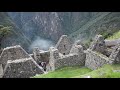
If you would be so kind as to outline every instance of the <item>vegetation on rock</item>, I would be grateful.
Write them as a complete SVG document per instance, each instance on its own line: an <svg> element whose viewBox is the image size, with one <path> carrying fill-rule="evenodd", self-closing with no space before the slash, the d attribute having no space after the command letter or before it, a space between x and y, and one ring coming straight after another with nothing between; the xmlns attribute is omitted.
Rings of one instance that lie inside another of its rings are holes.
<svg viewBox="0 0 120 90"><path fill-rule="evenodd" d="M107 38L109 40L119 39L120 37L120 31L117 32Z"/></svg>

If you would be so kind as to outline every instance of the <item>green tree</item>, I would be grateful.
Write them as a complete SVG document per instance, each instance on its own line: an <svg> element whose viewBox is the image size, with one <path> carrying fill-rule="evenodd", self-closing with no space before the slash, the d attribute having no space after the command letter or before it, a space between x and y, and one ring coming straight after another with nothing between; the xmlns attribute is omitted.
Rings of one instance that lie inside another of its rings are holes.
<svg viewBox="0 0 120 90"><path fill-rule="evenodd" d="M1 50L2 40L3 40L7 37L12 34L12 27L10 26L6 26L0 25L0 48Z"/></svg>

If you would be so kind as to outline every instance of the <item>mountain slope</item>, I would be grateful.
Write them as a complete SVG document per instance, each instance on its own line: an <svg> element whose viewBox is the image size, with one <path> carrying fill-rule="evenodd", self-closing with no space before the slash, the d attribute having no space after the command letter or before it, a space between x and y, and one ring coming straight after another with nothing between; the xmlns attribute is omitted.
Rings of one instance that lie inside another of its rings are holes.
<svg viewBox="0 0 120 90"><path fill-rule="evenodd" d="M116 12L118 13L112 12L111 13L107 12L109 13L104 13L104 14L98 17L92 21L91 21L84 25L84 27L79 29L76 33L76 34L73 33L72 35L76 35L75 39L76 37L78 39L83 38L83 40L90 39L96 35L97 34L101 34L106 35L104 34L108 35L106 34L111 34L116 32L119 31L120 27L120 13Z"/></svg>
<svg viewBox="0 0 120 90"><path fill-rule="evenodd" d="M84 25L78 30L69 35L71 37L77 37L75 38L79 37L79 33L83 32L89 28L91 26L96 23L107 15L111 13L110 12L106 12L101 15L97 17L93 18Z"/></svg>
<svg viewBox="0 0 120 90"><path fill-rule="evenodd" d="M61 35L66 34L74 40L74 41L79 39L84 42L87 41L88 41L93 38L96 34L101 34L106 37L108 35L117 32L120 28L120 12L8 12L8 14L12 19L13 21L18 27L23 34L23 35L29 42L33 42L38 37L52 41L55 45L56 44ZM29 47L29 45L27 46L26 44L26 47Z"/></svg>
<svg viewBox="0 0 120 90"><path fill-rule="evenodd" d="M12 30L13 28L12 32L13 31L11 36L6 38L2 41L2 46L3 48L9 46L14 45L15 43L15 45L19 43L20 44L24 47L25 45L29 45L30 43L29 39L28 41L27 38L25 38L24 34L22 32L19 28L18 26L17 28L17 26L8 15L6 12L0 12L0 25L8 26L12 26Z"/></svg>

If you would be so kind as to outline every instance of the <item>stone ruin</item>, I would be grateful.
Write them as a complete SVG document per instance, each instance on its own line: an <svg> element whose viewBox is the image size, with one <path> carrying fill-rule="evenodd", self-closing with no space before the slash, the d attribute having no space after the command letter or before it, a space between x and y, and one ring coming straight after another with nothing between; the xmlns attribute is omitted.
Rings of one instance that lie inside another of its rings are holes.
<svg viewBox="0 0 120 90"><path fill-rule="evenodd" d="M65 55L69 54L72 47L72 41L66 36L68 35L62 35L59 40L55 47L56 48L58 49L61 54Z"/></svg>
<svg viewBox="0 0 120 90"><path fill-rule="evenodd" d="M90 47L91 48L89 48L85 51L86 55L86 57L85 66L86 66L91 69L93 70L97 69L101 67L105 64L109 64L120 63L120 55L119 57L120 51L120 44L117 43L116 45L114 44L115 45L114 48L111 49L109 44L108 45L108 41L103 39L102 35L96 35L95 39L92 43ZM109 40L109 43L113 42L113 41L110 42ZM111 45L113 45L112 43Z"/></svg>
<svg viewBox="0 0 120 90"><path fill-rule="evenodd" d="M102 35L96 35L95 39L93 41L88 49L85 48L79 40L74 43L66 36L68 35L62 35L55 47L50 47L48 51L44 51L39 49L40 48L35 47L32 54L28 54L22 47L18 45L5 48L3 50L0 57L0 77L3 78L28 78L36 75L37 74L43 74L50 71L53 71L60 68L68 66L85 66L93 70L97 69L101 67L105 64L113 64L120 63L120 44L107 44L112 42L114 41L108 41L103 39ZM113 47L114 45L114 49Z"/></svg>
<svg viewBox="0 0 120 90"><path fill-rule="evenodd" d="M45 62L46 65L45 66L47 67L43 68L47 71L53 71L59 68L67 66L83 65L85 64L85 54L82 46L77 42L74 44L72 42L67 36L68 35L62 35L58 42L57 43L55 47L50 47L48 51L43 51L38 49L40 48L35 48L33 51L33 55L32 55L34 59L35 59L37 63Z"/></svg>
<svg viewBox="0 0 120 90"><path fill-rule="evenodd" d="M34 76L37 74L41 74L45 72L44 71L43 68L38 65L33 59L21 46L17 45L17 46L10 47L4 48L4 49L0 57L0 63L1 73L1 77L6 78L26 78Z"/></svg>

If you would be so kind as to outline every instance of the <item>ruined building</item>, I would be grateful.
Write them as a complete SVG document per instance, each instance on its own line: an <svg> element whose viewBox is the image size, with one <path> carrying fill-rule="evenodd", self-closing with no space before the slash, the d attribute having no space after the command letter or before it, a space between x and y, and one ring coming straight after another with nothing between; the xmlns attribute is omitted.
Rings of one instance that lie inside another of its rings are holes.
<svg viewBox="0 0 120 90"><path fill-rule="evenodd" d="M9 47L5 48L4 49L0 57L0 64L1 68L0 66L1 70L1 77L6 78L27 78L33 76L37 74L41 74L45 72L44 71L33 59L22 47L18 45L18 46Z"/></svg>
<svg viewBox="0 0 120 90"><path fill-rule="evenodd" d="M119 43L115 44L107 44L110 43L114 42L112 41L108 41L103 39L102 35L96 35L95 39L93 41L88 49L85 49L79 39L78 41L77 41L73 43L68 37L67 35L62 35L55 47L50 47L48 51L44 51L39 49L40 48L35 47L32 54L28 54L20 45L8 47L3 49L3 50L0 57L0 77L3 78L27 78L32 77L38 74L43 74L50 71L53 71L59 68L69 66L85 66L93 70L97 69L101 67L105 64L113 64L120 63L120 45Z"/></svg>
<svg viewBox="0 0 120 90"><path fill-rule="evenodd" d="M42 51L37 48L36 47L33 51L33 55L32 56L36 61L36 62L40 63L41 62L45 62L46 64L46 71L52 71L59 68L67 66L83 65L85 64L85 54L82 46L80 45L76 42L75 44L73 43L72 42L67 36L68 35L62 35L55 47L50 47L48 51Z"/></svg>
<svg viewBox="0 0 120 90"><path fill-rule="evenodd" d="M86 57L85 66L86 66L91 69L93 70L97 69L101 67L105 64L114 64L118 62L120 62L120 55L119 57L120 51L120 45L118 44L115 45L114 48L112 46L111 49L109 44L107 44L108 42L107 40L103 40L105 39L101 36L103 35L96 35L95 39L92 43L90 47L91 48L89 48L85 51L86 53ZM109 43L114 42L112 41L110 42L109 40Z"/></svg>

